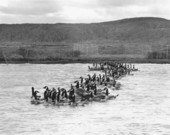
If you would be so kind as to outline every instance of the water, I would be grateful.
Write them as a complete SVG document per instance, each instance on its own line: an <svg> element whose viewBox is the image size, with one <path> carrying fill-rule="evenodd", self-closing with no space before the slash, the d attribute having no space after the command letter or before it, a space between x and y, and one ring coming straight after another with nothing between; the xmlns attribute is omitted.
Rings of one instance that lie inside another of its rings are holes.
<svg viewBox="0 0 170 135"><path fill-rule="evenodd" d="M73 82L81 76L86 76L90 73L87 69L88 64L67 64L45 65L19 64L9 65L1 64L0 67L0 135L14 135L18 134L25 135L48 135L54 134L63 135L73 135L77 134L82 135L170 135L170 65L166 64L139 64L135 65L141 70L138 72L134 72L134 76L126 76L118 81L121 82L122 86L120 91L116 91L120 96L116 99L101 103L94 102L84 106L73 107L67 106L55 107L57 106L34 105L30 104L31 88L33 86L41 92L43 92L42 87L46 85L53 87L63 87L68 89Z"/></svg>

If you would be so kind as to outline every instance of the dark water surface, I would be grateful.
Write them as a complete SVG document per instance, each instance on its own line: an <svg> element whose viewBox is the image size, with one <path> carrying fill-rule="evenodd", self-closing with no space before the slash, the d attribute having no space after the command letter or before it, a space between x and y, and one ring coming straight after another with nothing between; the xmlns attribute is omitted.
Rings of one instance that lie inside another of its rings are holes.
<svg viewBox="0 0 170 135"><path fill-rule="evenodd" d="M63 106L59 107L55 106L35 105L30 104L31 89L32 85L42 93L43 91L42 87L46 85L53 87L63 87L68 89L73 82L81 76L86 76L89 72L87 68L88 64L56 64L52 65L28 64L13 64L9 65L1 64L0 67L0 135L13 135L17 134L28 135L50 135L54 134L61 135L76 135L74 134L83 135L170 135L170 64L139 64L135 65L141 70L138 72L134 72L134 76L126 76L118 81L122 84L121 90L114 92L119 94L119 96L116 100L112 100L101 103L94 102L84 106L73 107L67 106Z"/></svg>

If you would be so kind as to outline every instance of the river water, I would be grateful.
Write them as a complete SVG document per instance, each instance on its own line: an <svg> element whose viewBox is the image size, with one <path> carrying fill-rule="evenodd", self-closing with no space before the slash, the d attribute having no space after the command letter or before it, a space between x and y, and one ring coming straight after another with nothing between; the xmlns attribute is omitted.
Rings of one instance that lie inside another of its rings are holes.
<svg viewBox="0 0 170 135"><path fill-rule="evenodd" d="M17 134L26 135L55 135L53 134L62 135L111 135L170 135L170 64L136 64L136 66L141 71L133 72L134 76L126 76L118 80L122 85L121 89L114 92L120 95L115 99L100 103L94 102L84 106L71 107L69 106L60 106L60 107L49 105L50 106L40 105L36 105L30 104L31 88L33 86L42 93L43 91L42 87L46 85L50 87L63 87L68 89L73 81L77 80L81 76L85 77L86 75L94 73L88 71L88 64L51 64L47 65L35 64L13 64L9 65L1 64L0 67L0 135L19 135Z"/></svg>

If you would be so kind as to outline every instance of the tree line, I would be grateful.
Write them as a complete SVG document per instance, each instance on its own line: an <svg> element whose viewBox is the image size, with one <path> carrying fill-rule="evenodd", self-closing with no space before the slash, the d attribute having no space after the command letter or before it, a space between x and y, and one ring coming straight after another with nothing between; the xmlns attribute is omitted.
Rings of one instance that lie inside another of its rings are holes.
<svg viewBox="0 0 170 135"><path fill-rule="evenodd" d="M169 51L164 52L166 51L160 52L158 51L148 52L147 57L149 59L169 59L170 57L170 51L168 50Z"/></svg>
<svg viewBox="0 0 170 135"><path fill-rule="evenodd" d="M0 48L0 61L6 61L6 59L21 61L42 60L42 61L49 60L55 61L56 60L71 58L79 58L81 54L81 52L77 50L56 50L51 52L47 50L46 49L42 50L36 48L20 47L19 48L14 51L15 50L9 51L10 50L4 51L4 50Z"/></svg>

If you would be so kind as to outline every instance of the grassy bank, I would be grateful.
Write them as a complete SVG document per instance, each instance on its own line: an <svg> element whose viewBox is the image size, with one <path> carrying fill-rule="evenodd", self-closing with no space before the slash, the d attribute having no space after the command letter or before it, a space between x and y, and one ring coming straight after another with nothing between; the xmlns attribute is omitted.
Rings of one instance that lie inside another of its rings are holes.
<svg viewBox="0 0 170 135"><path fill-rule="evenodd" d="M16 60L18 59L8 61L2 60L0 60L0 63L7 64L22 64L26 63L35 64L61 64L78 63L97 63L109 61L119 62L126 63L149 63L166 64L170 64L170 60L168 59L134 59L136 58L132 59L125 59L121 58L115 59L111 58L107 59L109 58L101 58L103 59L99 58L76 58L72 59L65 59L49 60L35 60L29 59L29 60L24 59Z"/></svg>

